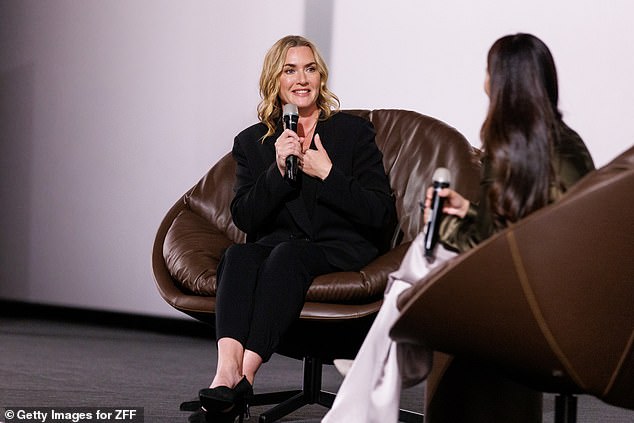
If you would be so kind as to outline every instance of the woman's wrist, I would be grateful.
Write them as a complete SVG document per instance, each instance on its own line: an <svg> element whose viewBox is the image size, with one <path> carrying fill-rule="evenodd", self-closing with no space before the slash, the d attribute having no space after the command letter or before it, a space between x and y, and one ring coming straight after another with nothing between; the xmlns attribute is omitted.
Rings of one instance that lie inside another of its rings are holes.
<svg viewBox="0 0 634 423"><path fill-rule="evenodd" d="M467 214L469 210L470 206L470 201L465 199L461 208L460 209L459 216L462 218L464 218Z"/></svg>
<svg viewBox="0 0 634 423"><path fill-rule="evenodd" d="M321 172L320 179L323 181L329 176L332 169L332 164L330 164L325 170Z"/></svg>

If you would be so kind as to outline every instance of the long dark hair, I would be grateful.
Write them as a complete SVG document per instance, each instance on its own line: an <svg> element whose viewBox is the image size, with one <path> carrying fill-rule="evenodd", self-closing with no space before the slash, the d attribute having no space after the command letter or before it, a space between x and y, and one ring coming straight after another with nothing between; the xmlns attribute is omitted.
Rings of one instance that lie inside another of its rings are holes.
<svg viewBox="0 0 634 423"><path fill-rule="evenodd" d="M554 177L551 161L554 147L557 143L561 117L558 107L558 87L556 70L553 58L547 46L533 35L520 33L503 37L494 43L488 54L489 95L490 103L486 119L481 130L485 160L485 166L489 167L489 174L492 179L488 194L496 227L503 227L548 204L550 187Z"/></svg>

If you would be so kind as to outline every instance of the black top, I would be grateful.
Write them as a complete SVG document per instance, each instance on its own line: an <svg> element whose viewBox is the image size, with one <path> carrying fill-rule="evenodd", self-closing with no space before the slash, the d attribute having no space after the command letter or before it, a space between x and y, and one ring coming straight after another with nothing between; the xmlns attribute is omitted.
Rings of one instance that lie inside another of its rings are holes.
<svg viewBox="0 0 634 423"><path fill-rule="evenodd" d="M340 112L325 120L320 120L315 128L333 164L330 174L324 181L299 173L298 184L292 185L285 180L276 166L274 144L282 131L281 126L273 135L261 140L267 129L263 123L256 124L246 129L235 137L232 154L237 163L237 177L231 209L233 220L237 227L247 234L247 242L256 242L268 245L274 245L292 238L304 238L321 246L329 262L341 270L358 270L380 253L381 246L377 245L377 233L383 232L396 216L394 201L382 161L382 154L376 146L374 127L365 119ZM316 149L313 141L311 148Z"/></svg>

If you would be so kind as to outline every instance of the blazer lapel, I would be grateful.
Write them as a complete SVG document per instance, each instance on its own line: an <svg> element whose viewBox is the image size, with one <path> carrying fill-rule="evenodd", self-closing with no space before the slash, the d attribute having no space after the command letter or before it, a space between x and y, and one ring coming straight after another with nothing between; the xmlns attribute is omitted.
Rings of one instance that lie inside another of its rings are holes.
<svg viewBox="0 0 634 423"><path fill-rule="evenodd" d="M286 207L296 224L300 229L311 237L312 237L312 227L310 219L303 199L301 196L297 196L296 198L286 203Z"/></svg>
<svg viewBox="0 0 634 423"><path fill-rule="evenodd" d="M303 231L310 236L312 236L312 226L302 197L299 195L287 202L285 206L296 225ZM279 129L264 141L266 145L265 152L264 163L275 163L276 159L275 146L274 147L275 141L279 136L283 130ZM299 176L301 184L301 172Z"/></svg>
<svg viewBox="0 0 634 423"><path fill-rule="evenodd" d="M286 204L287 209L293 218L298 227L311 237L312 237L312 224L303 198L300 195ZM314 134L319 133L321 139L330 139L333 135L328 121L318 121ZM308 177L300 173L299 177L300 179L299 183L308 183L304 179L308 179ZM314 138L311 142L311 147L314 147Z"/></svg>

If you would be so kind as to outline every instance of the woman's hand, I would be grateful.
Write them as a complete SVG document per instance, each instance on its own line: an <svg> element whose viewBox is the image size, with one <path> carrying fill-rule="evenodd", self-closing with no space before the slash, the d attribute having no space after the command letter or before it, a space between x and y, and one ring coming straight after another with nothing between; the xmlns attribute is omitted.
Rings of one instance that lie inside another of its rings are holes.
<svg viewBox="0 0 634 423"><path fill-rule="evenodd" d="M315 134L314 140L317 150L307 149L301 157L300 162L300 169L306 174L310 176L319 178L323 180L328 176L332 168L332 163L327 152L322 145L319 134Z"/></svg>
<svg viewBox="0 0 634 423"><path fill-rule="evenodd" d="M443 212L447 214L459 216L460 218L464 218L469 210L470 202L454 190L447 188L443 188L438 192L438 196L446 198L443 205ZM426 192L424 216L424 221L428 223L430 217L434 187L429 187Z"/></svg>
<svg viewBox="0 0 634 423"><path fill-rule="evenodd" d="M276 158L276 164L282 176L284 176L286 169L286 158L290 155L297 156L301 163L302 152L301 149L302 139L293 131L289 129L285 129L275 142Z"/></svg>

